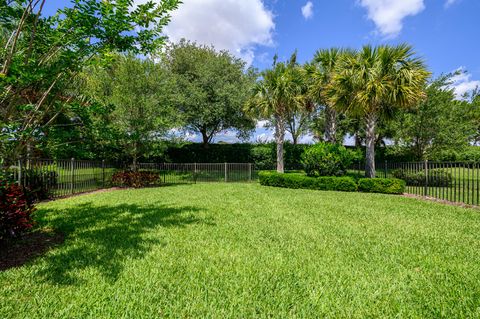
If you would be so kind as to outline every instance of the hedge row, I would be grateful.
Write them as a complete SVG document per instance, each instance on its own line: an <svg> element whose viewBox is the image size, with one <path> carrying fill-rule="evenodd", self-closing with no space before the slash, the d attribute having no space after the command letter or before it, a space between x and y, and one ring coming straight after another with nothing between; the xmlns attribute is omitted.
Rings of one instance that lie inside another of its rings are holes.
<svg viewBox="0 0 480 319"><path fill-rule="evenodd" d="M393 194L403 194L405 191L406 182L402 180L394 178L361 178L358 182L358 190L362 192L374 193Z"/></svg>
<svg viewBox="0 0 480 319"><path fill-rule="evenodd" d="M353 179L349 177L310 177L300 174L293 173L285 174L281 174L273 172L259 172L259 180L261 185L268 186L288 188L301 189L329 190L336 191L355 192L357 189L357 185Z"/></svg>
<svg viewBox="0 0 480 319"><path fill-rule="evenodd" d="M358 185L352 177L310 177L300 174L282 174L274 172L259 172L259 178L260 184L264 186L269 186L286 188L299 189L327 190L334 191L354 192L356 191L376 193L395 194L403 194L405 190L405 182L398 179L390 179L376 178L372 179L362 178L358 180Z"/></svg>

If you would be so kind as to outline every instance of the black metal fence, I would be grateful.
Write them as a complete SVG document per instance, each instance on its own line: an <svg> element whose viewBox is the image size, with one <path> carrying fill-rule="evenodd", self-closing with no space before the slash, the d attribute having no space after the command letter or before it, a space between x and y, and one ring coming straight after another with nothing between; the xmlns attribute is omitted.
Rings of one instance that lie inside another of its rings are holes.
<svg viewBox="0 0 480 319"><path fill-rule="evenodd" d="M158 172L162 183L167 184L190 183L205 182L249 182L255 179L254 164L247 163L141 163L136 167L140 170Z"/></svg>
<svg viewBox="0 0 480 319"><path fill-rule="evenodd" d="M405 180L407 186L405 191L410 194L429 197L447 201L461 203L478 206L480 205L480 163L472 162L435 162L426 161L422 162L410 162L392 163L388 162L376 163L376 177L397 178ZM359 177L364 175L364 165L356 164L349 172Z"/></svg>
<svg viewBox="0 0 480 319"><path fill-rule="evenodd" d="M11 165L0 170L0 178L19 184L33 190L38 200L49 198L57 198L112 187L112 177L116 171L132 169L129 165L111 164L104 161L89 161L72 159L68 160L31 159L16 161ZM158 185L205 182L248 182L254 180L256 175L253 164L245 163L139 163L136 168L141 171L152 171L159 174Z"/></svg>
<svg viewBox="0 0 480 319"><path fill-rule="evenodd" d="M10 181L29 188L37 193L40 199L64 197L70 195L87 192L109 187L111 186L111 180L116 167L103 161L67 160L31 159L15 161L15 164L3 168L2 172L3 178Z"/></svg>

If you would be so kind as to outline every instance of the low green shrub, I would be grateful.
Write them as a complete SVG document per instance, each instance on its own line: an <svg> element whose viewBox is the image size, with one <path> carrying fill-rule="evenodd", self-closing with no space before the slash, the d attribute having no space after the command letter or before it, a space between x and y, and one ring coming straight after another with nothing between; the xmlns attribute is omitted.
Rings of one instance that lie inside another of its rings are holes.
<svg viewBox="0 0 480 319"><path fill-rule="evenodd" d="M428 186L445 187L451 187L453 179L451 172L444 169L429 169L428 172ZM424 171L412 172L402 169L399 169L392 171L392 175L396 178L404 180L408 186L421 186L425 185L426 180Z"/></svg>
<svg viewBox="0 0 480 319"><path fill-rule="evenodd" d="M356 152L348 149L341 145L328 143L318 143L306 149L302 155L301 160L305 171L308 176L316 177L321 176L342 176L346 174L347 169L358 156Z"/></svg>
<svg viewBox="0 0 480 319"><path fill-rule="evenodd" d="M292 173L286 174L282 174L274 172L259 172L259 178L260 184L266 186L281 187L285 188L302 189L327 190L336 191L354 192L357 190L357 186L354 180L349 177L309 177L302 174Z"/></svg>
<svg viewBox="0 0 480 319"><path fill-rule="evenodd" d="M358 187L359 191L364 192L372 193L395 194L402 194L405 192L405 188L406 184L403 180L395 178L362 178L358 180Z"/></svg>

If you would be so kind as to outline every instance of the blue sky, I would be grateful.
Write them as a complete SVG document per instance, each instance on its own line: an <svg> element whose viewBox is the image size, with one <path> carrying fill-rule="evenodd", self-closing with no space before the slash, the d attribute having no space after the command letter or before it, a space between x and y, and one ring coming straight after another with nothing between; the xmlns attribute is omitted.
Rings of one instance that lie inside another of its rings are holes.
<svg viewBox="0 0 480 319"><path fill-rule="evenodd" d="M282 59L286 59L297 48L300 63L310 60L318 48L345 47L358 48L365 44L393 44L406 42L412 45L417 53L425 60L431 72L435 75L451 72L461 68L466 72L457 77L455 87L460 94L480 84L480 43L479 39L480 23L480 0L183 0L184 4L172 15L172 21L165 31L172 41L177 41L182 37L206 44L213 44L216 48L229 50L257 68L262 69L270 66L275 53ZM271 132L263 128L258 128L253 138L272 138ZM60 3L68 3L68 1L47 1L47 12L51 13ZM216 140L234 141L234 132L227 132ZM303 141L311 141L310 137L305 137ZM147 0L136 0L137 4ZM189 137L196 140L194 136Z"/></svg>

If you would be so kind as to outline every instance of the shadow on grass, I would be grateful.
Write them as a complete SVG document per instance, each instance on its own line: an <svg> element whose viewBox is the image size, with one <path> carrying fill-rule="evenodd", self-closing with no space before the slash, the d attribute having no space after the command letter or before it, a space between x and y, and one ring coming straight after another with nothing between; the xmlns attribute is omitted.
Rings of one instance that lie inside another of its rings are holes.
<svg viewBox="0 0 480 319"><path fill-rule="evenodd" d="M209 225L215 225L211 220L200 219L194 216L201 209L194 207L167 207L159 205L143 206L128 204L97 206L90 203L85 203L62 211L55 209L42 209L37 212L40 221L44 215L52 216L46 225L66 235L66 241L64 246L60 247L44 258L45 265L39 271L38 276L40 280L63 285L70 285L80 283L79 270L94 270L100 273L105 279L114 282L122 271L126 260L143 258L153 246L164 245L160 237L161 232L156 233L152 230L162 227L185 227L192 224L201 223Z"/></svg>

